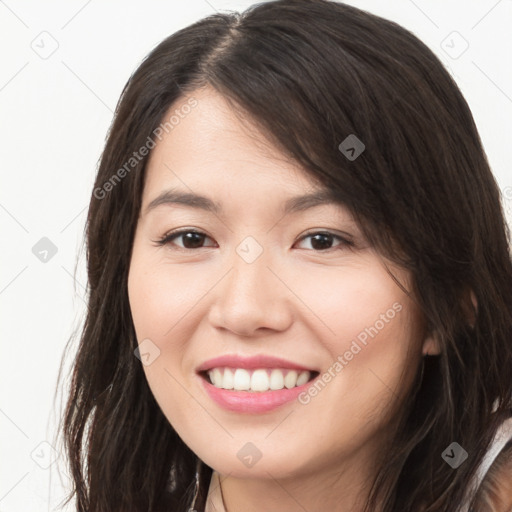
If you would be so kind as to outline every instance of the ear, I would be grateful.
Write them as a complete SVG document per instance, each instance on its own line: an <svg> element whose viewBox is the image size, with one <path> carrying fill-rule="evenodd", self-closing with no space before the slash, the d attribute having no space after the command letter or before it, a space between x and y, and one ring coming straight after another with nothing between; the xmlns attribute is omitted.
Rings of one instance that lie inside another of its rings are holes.
<svg viewBox="0 0 512 512"><path fill-rule="evenodd" d="M425 338L423 342L422 348L422 352L423 356L430 355L430 356L437 355L441 354L441 348L436 332L429 332Z"/></svg>
<svg viewBox="0 0 512 512"><path fill-rule="evenodd" d="M476 315L478 307L478 303L474 291L468 288L462 301L462 310L467 321L471 328L474 327L476 320ZM422 350L423 355L439 355L441 352L441 345L435 332L428 331L423 343Z"/></svg>

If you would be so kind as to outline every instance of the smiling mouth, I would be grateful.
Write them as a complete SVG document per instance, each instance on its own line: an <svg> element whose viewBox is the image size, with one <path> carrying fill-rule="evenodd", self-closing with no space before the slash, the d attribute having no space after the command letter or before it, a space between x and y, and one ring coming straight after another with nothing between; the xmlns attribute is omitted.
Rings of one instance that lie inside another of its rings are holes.
<svg viewBox="0 0 512 512"><path fill-rule="evenodd" d="M258 393L269 391L278 391L284 389L290 389L304 385L318 376L319 372L315 371L273 368L263 368L253 369L222 367L216 367L209 370L200 372L200 374L205 380L216 388L221 389Z"/></svg>

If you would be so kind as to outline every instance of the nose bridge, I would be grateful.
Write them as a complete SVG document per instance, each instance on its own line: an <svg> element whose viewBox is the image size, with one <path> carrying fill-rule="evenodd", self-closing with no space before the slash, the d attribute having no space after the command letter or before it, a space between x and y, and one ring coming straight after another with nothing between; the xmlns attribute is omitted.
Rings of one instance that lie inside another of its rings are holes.
<svg viewBox="0 0 512 512"><path fill-rule="evenodd" d="M267 267L271 265L270 256L269 251L264 249L262 245L253 236L247 236L239 244L236 248L231 261L233 269L228 278L228 283L230 298L234 300L237 304L242 305L242 301L247 302L253 302L252 307L259 307L258 304L266 295L268 301L270 293L268 279L271 273Z"/></svg>
<svg viewBox="0 0 512 512"><path fill-rule="evenodd" d="M280 329L285 328L291 318L285 291L268 267L272 267L272 260L271 255L253 236L248 236L240 242L230 260L231 270L226 276L216 295L214 305L212 318L213 322L239 334L249 335L255 330L261 327Z"/></svg>

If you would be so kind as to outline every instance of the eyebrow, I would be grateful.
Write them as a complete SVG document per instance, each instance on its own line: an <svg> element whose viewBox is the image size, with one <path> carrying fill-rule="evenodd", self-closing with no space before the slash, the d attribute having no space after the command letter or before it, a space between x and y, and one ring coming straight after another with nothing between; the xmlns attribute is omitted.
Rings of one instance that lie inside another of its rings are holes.
<svg viewBox="0 0 512 512"><path fill-rule="evenodd" d="M181 191L177 189L170 189L164 191L149 203L145 210L146 214L161 205L171 205L175 204L182 205L211 212L217 214L222 214L222 205L207 197L193 193ZM319 191L299 196L292 197L286 200L283 209L283 213L286 214L303 211L316 206L328 204L335 204L342 205L344 204L331 190L319 190Z"/></svg>

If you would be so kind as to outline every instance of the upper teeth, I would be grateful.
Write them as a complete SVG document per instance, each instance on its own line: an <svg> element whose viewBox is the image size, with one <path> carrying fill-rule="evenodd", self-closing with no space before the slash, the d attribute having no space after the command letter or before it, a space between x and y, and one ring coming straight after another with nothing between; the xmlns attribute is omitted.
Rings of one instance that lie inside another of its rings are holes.
<svg viewBox="0 0 512 512"><path fill-rule="evenodd" d="M311 374L309 371L303 371L275 369L262 369L250 370L239 368L215 368L208 371L208 375L212 384L218 388L251 391L256 391L279 390L285 387L289 389L294 387L303 385L310 380Z"/></svg>

